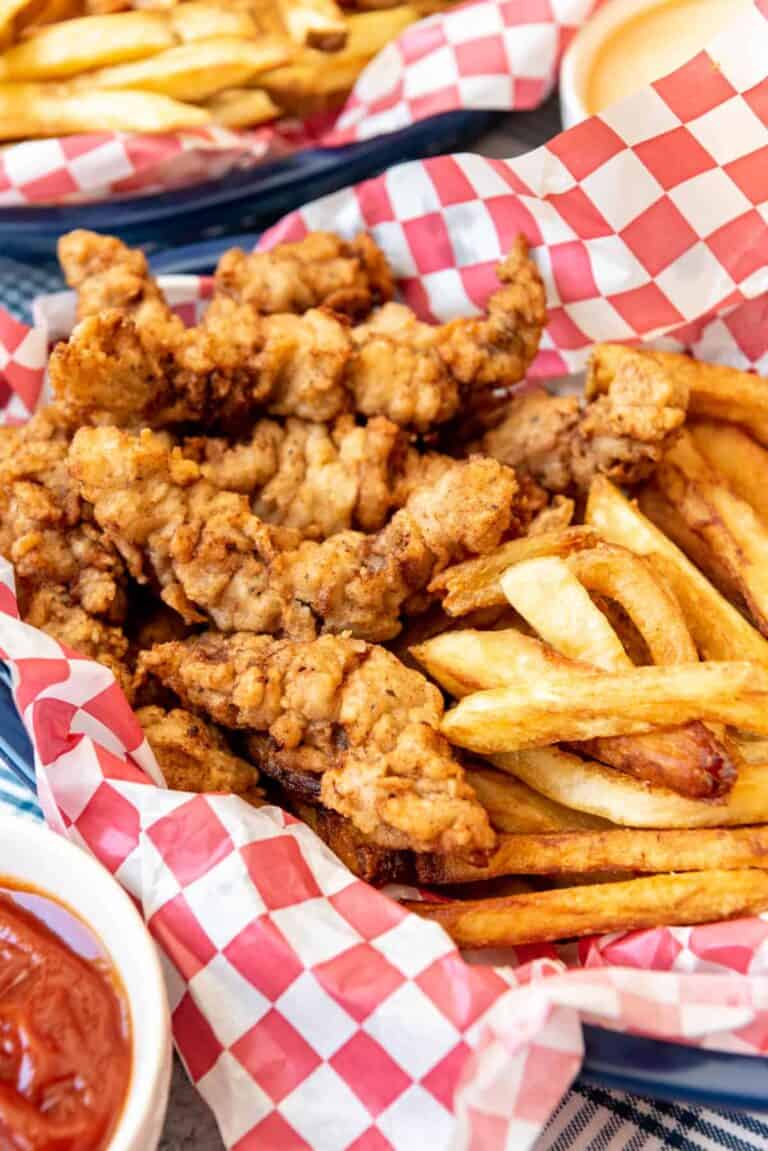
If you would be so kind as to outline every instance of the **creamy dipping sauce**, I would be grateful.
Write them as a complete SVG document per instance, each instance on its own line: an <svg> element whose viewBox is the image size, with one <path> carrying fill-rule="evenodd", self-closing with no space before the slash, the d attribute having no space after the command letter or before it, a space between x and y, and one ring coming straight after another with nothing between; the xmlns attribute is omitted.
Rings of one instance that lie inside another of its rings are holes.
<svg viewBox="0 0 768 1151"><path fill-rule="evenodd" d="M751 6L754 0L667 0L637 14L613 31L597 51L586 87L586 103L588 114L594 114L681 66L698 53L741 9Z"/></svg>

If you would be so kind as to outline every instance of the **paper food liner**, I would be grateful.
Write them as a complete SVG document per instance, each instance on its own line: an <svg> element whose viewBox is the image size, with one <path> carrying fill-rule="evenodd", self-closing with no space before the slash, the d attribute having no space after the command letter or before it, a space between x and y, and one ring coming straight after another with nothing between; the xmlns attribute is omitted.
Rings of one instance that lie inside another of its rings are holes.
<svg viewBox="0 0 768 1151"><path fill-rule="evenodd" d="M215 1111L228 1148L330 1151L453 1147L476 1151L530 1148L577 1071L582 1057L581 1021L732 1052L768 1054L768 921L756 918L690 928L663 928L584 940L577 948L527 947L492 959L503 966L468 964L439 926L419 919L351 875L307 827L275 808L252 809L237 798L165 791L144 735L110 673L19 621L7 564L0 585L0 648L12 671L16 702L34 745L40 799L50 826L89 848L136 898L164 957L177 1046L194 1082ZM465 155L413 164L309 206L277 227L268 242L321 225L349 233L367 225L394 265L404 294L424 315L438 317L479 310L494 286L493 265L521 228L528 236L547 282L552 317L536 371L544 377L578 365L590 340L653 337L743 366L760 366L766 356L768 141L768 3L763 0L696 59L665 80L521 159L503 163ZM5 422L22 420L45 395L44 372L48 341L66 334L73 320L72 299L63 295L38 301L33 330L0 315ZM192 276L161 282L187 320L197 317L210 285Z"/></svg>
<svg viewBox="0 0 768 1151"><path fill-rule="evenodd" d="M228 171L276 159L303 148L338 147L395 131L437 114L457 110L500 110L531 109L543 101L555 85L560 57L576 29L604 0L473 0L469 4L429 17L408 28L367 66L338 116L315 122L280 121L251 131L232 131L216 126L162 135L98 133L14 144L0 149L0 207L37 204L60 204L161 191L220 177Z"/></svg>

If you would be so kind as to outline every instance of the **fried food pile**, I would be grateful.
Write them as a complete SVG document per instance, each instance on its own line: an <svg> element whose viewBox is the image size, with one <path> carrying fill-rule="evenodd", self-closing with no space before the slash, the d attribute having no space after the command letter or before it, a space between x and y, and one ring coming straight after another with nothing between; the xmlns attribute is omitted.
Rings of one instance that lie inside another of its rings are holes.
<svg viewBox="0 0 768 1151"><path fill-rule="evenodd" d="M428 326L397 301L388 262L367 235L348 242L320 232L267 253L228 252L216 271L212 300L199 325L186 328L169 306L142 256L113 238L76 231L59 244L62 269L78 296L78 325L50 356L53 404L0 436L0 551L14 563L23 618L112 669L133 705L171 788L235 792L251 803L279 802L304 818L354 871L372 881L438 885L451 901L413 904L468 946L491 946L669 922L699 922L768 907L768 743L768 588L762 560L768 555L768 401L754 376L676 356L605 345L594 348L583 398L549 394L524 382L546 320L545 290L521 238L498 267L499 285L484 316Z"/></svg>
<svg viewBox="0 0 768 1151"><path fill-rule="evenodd" d="M333 0L13 0L0 10L0 140L18 140L98 132L168 133L214 124L233 129L251 129L284 115L305 117L339 109L367 63L411 24L456 2L452 0L365 0L340 6Z"/></svg>

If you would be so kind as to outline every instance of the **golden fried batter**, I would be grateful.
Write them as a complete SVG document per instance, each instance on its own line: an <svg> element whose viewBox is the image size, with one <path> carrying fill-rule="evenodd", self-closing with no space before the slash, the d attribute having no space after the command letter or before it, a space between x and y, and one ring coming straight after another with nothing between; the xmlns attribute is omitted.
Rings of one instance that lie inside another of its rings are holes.
<svg viewBox="0 0 768 1151"><path fill-rule="evenodd" d="M223 734L212 724L189 712L179 708L168 710L155 706L139 708L136 714L159 764L168 787L175 790L203 793L207 792L234 793L254 804L264 803L263 792L258 786L258 771L252 764L234 754L229 747Z"/></svg>
<svg viewBox="0 0 768 1151"><path fill-rule="evenodd" d="M531 475L549 491L560 492L573 487L586 489L596 474L603 474L620 483L636 483L648 477L684 425L688 404L688 386L681 377L662 371L652 357L637 357L628 348L626 357L618 357L613 374L603 394L592 393L592 397L584 406L576 396L551 396L542 389L525 392L512 400L503 423L486 433L476 448Z"/></svg>
<svg viewBox="0 0 768 1151"><path fill-rule="evenodd" d="M281 641L257 635L205 633L181 643L164 644L141 656L141 672L159 677L190 707L204 712L221 725L269 735L269 750L257 741L254 748L294 768L321 774L321 802L350 818L356 826L385 846L423 851L462 851L492 848L494 838L486 816L439 729L443 708L440 692L419 673L406 668L387 650L345 637L325 636L310 642Z"/></svg>
<svg viewBox="0 0 768 1151"><path fill-rule="evenodd" d="M314 232L295 243L283 244L270 251L247 254L239 249L230 249L219 261L214 280L214 300L207 319L208 323L216 320L218 297L227 297L249 305L259 313L301 313L320 306L357 318L363 317L374 307L391 299L394 291L392 275L385 257L368 234L362 233L349 242L327 232Z"/></svg>
<svg viewBox="0 0 768 1151"><path fill-rule="evenodd" d="M123 555L134 578L159 584L164 601L194 623L204 611L223 631L248 631L304 637L313 633L317 622L327 631L349 631L363 639L388 640L400 631L400 616L414 596L424 593L433 576L451 563L492 550L514 524L516 482L512 471L492 459L450 460L433 481L413 488L401 509L381 531L372 535L351 531L340 532L323 541L303 540L297 532L267 524L252 512L247 496L217 489L201 475L201 466L170 446L165 437L146 429L137 436L115 428L82 428L73 440L68 464L84 498L93 503L95 520Z"/></svg>

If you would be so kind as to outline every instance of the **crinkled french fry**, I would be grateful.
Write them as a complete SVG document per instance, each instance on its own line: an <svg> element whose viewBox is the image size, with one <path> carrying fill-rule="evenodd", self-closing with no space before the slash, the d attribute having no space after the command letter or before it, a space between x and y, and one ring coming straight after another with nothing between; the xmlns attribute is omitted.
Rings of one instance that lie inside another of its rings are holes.
<svg viewBox="0 0 768 1151"><path fill-rule="evenodd" d="M20 84L10 85L0 84L0 139L35 138L99 131L165 132L200 126L210 122L210 114L203 109L176 101L160 94L132 91L73 91L61 85Z"/></svg>
<svg viewBox="0 0 768 1151"><path fill-rule="evenodd" d="M648 732L658 728L675 726L699 719L732 725L759 734L768 734L768 671L755 663L709 662L662 667L634 667L618 673L595 673L592 679L572 674L570 669L553 669L534 680L510 680L508 686L467 696L443 717L442 731L451 742L484 755L550 744Z"/></svg>
<svg viewBox="0 0 768 1151"><path fill-rule="evenodd" d="M597 884L473 901L408 902L408 909L443 926L459 946L469 948L507 946L608 932L656 927L662 924L673 925L699 924L758 913L768 908L768 873L760 869L723 870L711 869L687 874L663 874L615 883Z"/></svg>
<svg viewBox="0 0 768 1151"><path fill-rule="evenodd" d="M176 40L164 14L156 12L136 12L132 11L102 16L91 16L46 26L29 38L7 50L0 58L0 80L53 80L67 78L83 72L109 65L140 59L172 47ZM16 136L26 135L20 130Z"/></svg>
<svg viewBox="0 0 768 1151"><path fill-rule="evenodd" d="M79 78L78 85L85 89L129 89L158 92L182 101L202 102L221 90L243 84L256 75L287 60L290 55L290 44L275 38L250 41L226 36L179 45L149 58L87 74Z"/></svg>
<svg viewBox="0 0 768 1151"><path fill-rule="evenodd" d="M438 575L430 586L430 591L443 597L442 607L449 615L460 616L481 608L496 606L505 602L500 580L505 571L513 565L532 559L545 556L566 556L579 549L591 547L599 542L599 535L589 526L573 526L554 532L548 532L509 541L487 555L450 567Z"/></svg>
<svg viewBox="0 0 768 1151"><path fill-rule="evenodd" d="M587 522L607 539L648 557L673 590L683 611L687 624L702 657L706 659L749 659L768 665L768 643L712 585L668 538L604 477L597 477L591 486L586 513Z"/></svg>
<svg viewBox="0 0 768 1151"><path fill-rule="evenodd" d="M620 363L649 360L684 383L689 391L689 414L743 425L761 442L768 443L768 389L764 380L754 374L717 364L702 363L682 354L638 350L612 344L599 344L594 347L588 369L585 388L588 397L607 391Z"/></svg>
<svg viewBox="0 0 768 1151"><path fill-rule="evenodd" d="M205 107L215 122L232 129L241 129L253 127L273 119L280 115L281 110L264 90L252 88L233 88L219 92L205 102Z"/></svg>
<svg viewBox="0 0 768 1151"><path fill-rule="evenodd" d="M768 822L768 762L740 764L738 777L731 791L721 800L698 800L683 796L667 788L625 775L592 760L585 760L555 746L492 756L492 763L501 770L508 772L557 803L599 816L613 823L643 828L687 828L748 825Z"/></svg>

